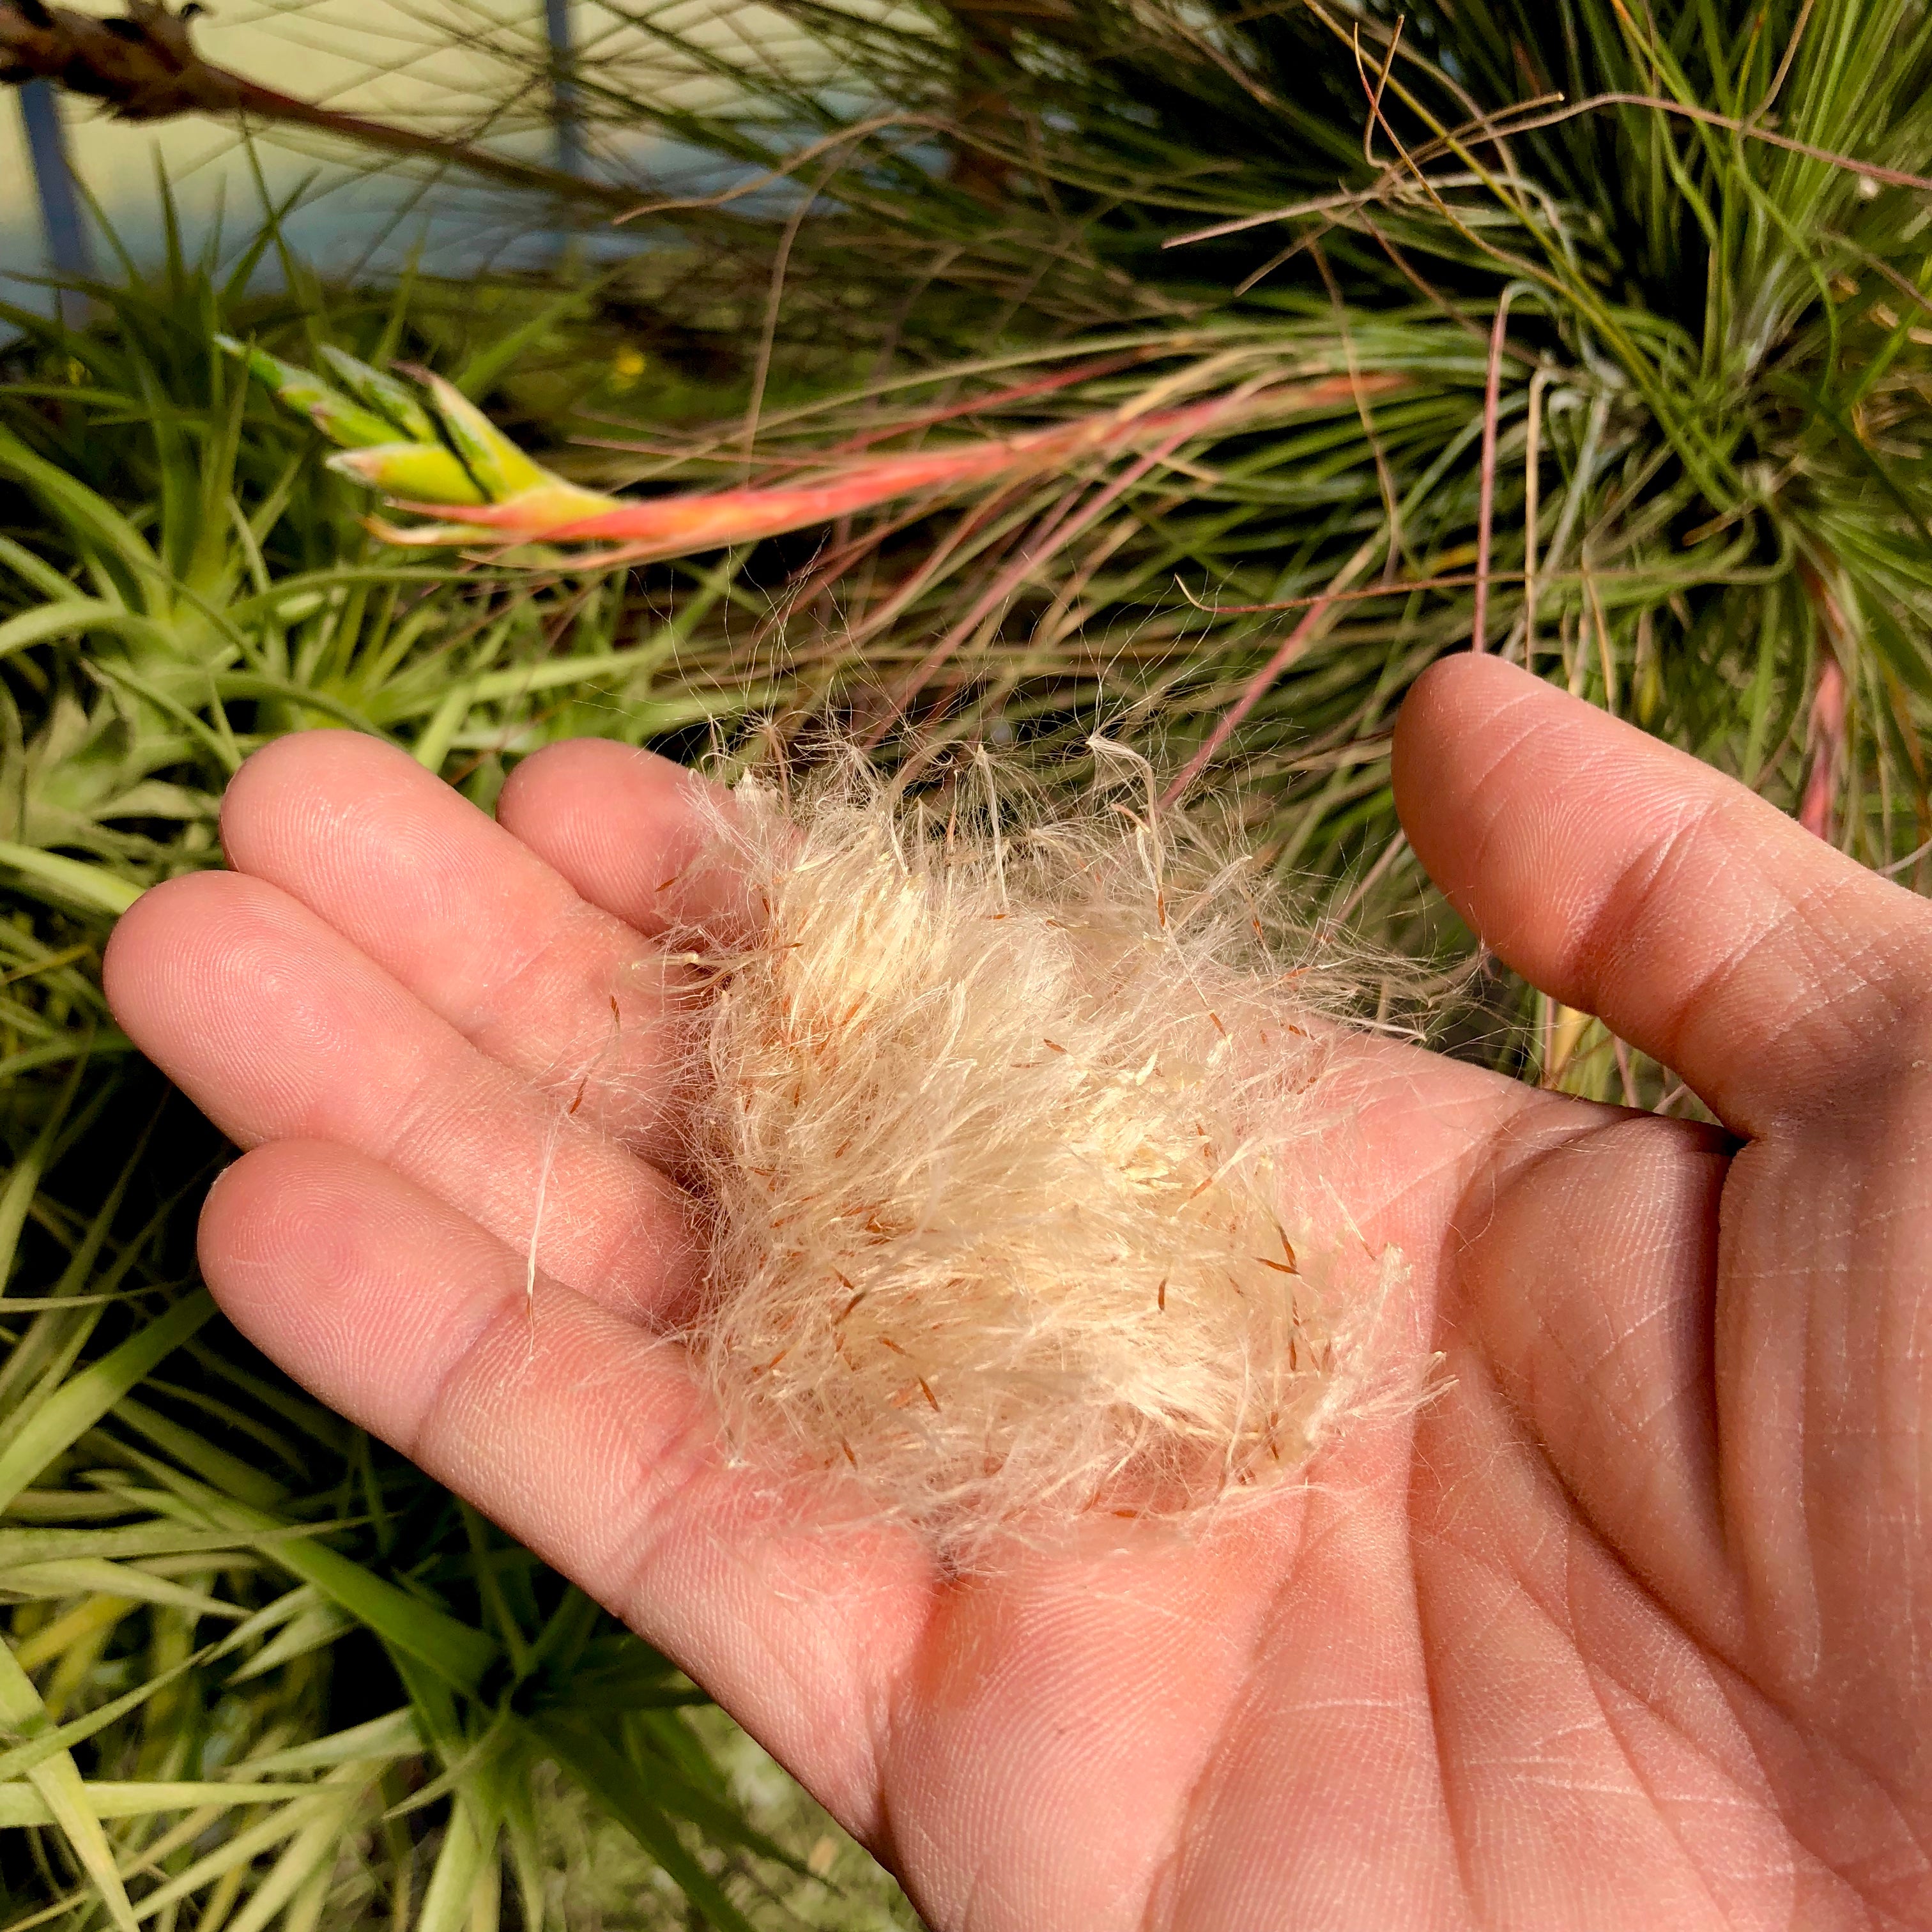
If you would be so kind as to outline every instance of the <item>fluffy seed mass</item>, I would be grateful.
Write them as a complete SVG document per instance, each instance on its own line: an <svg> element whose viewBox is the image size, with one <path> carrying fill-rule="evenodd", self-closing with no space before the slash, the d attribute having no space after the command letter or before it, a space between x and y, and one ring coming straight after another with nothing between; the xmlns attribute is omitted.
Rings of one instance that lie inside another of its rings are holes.
<svg viewBox="0 0 1932 1932"><path fill-rule="evenodd" d="M718 856L748 883L763 928L748 945L680 936L708 994L695 1162L710 1209L710 1256L703 1305L689 1336L738 1454L837 1470L954 1556L1092 1513L1185 1518L1292 1475L1362 1384L1357 1334L1372 1298L1316 1199L1290 1200L1289 1146L1318 1124L1329 1022L1315 1018L1319 959L1285 964L1252 868L1155 812L1146 765L1096 740L1102 781L1092 807L1072 818L1028 810L982 759L938 804L916 802L854 758L794 798L742 784Z"/></svg>

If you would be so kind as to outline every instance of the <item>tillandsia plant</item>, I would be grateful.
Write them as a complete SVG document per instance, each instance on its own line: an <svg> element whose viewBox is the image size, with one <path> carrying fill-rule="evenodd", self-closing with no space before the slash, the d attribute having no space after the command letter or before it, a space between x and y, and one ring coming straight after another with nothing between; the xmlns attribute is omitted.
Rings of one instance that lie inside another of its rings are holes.
<svg viewBox="0 0 1932 1932"><path fill-rule="evenodd" d="M924 356L988 334L1064 367L1070 345L1131 316L1171 318L1138 339L1166 376L1239 352L1349 374L1360 399L1322 434L1226 424L1124 490L1070 543L1041 538L1059 503L1014 530L1004 632L1053 639L1075 604L1096 656L1160 640L1167 730L1241 752L1250 783L1377 736L1418 656L1454 641L1510 650L1797 803L1810 783L1809 823L1883 864L1922 842L1928 530L1924 464L1932 18L1916 0L1700 1L1660 17L1607 0L1559 4L1271 8L952 6L881 22L798 4L782 10L862 78L838 95L740 72L746 104L730 114L656 118L796 186L785 294L800 311L842 299L854 281L904 291L870 305ZM903 571L854 587L853 620L938 626L979 608L985 546L968 542L909 599ZM754 225L742 197L685 218L706 231ZM1064 390L1000 404L1003 424L1078 404ZM624 69L614 62L598 101L620 116ZM1240 734L1226 738L1228 698L1250 704Z"/></svg>
<svg viewBox="0 0 1932 1932"><path fill-rule="evenodd" d="M942 654L961 690L988 688L967 661L993 655L1004 713L1025 639L1057 670L1076 628L1099 664L1156 658L1165 726L1179 742L1212 739L1297 623L1252 607L1307 598L1318 611L1223 745L1277 802L1308 796L1294 760L1341 750L1319 687L1352 689L1371 740L1406 677L1396 641L1504 643L1794 800L1810 784L1810 822L1888 862L1916 842L1924 515L1914 427L1924 376L1928 16L1921 0L1697 0L1661 19L1616 0L1264 8L940 4L854 11L788 0L739 42L665 4L616 6L574 62L572 107L590 149L586 208L622 187L638 214L750 270L765 290L739 322L758 342L744 421L709 456L784 467L962 409L1010 440L1121 406L1133 387L1212 390L1231 351L1256 373L1348 374L1359 404L1311 439L1301 422L1225 422L1121 483L1099 478L1077 512L994 470L994 505L956 543L902 540L901 516L842 534L805 579L890 661L913 633L944 639L982 602L995 556L1003 592ZM861 397L800 412L760 410L774 355L827 333L884 358ZM700 203L640 168L643 132L744 172ZM1292 843L1302 857L1355 858L1366 821L1323 810ZM491 37L510 95L525 43ZM1081 387L1063 380L1082 355L1110 367ZM910 406L909 370L944 400ZM632 473L666 474L660 445Z"/></svg>
<svg viewBox="0 0 1932 1932"><path fill-rule="evenodd" d="M310 1403L227 1329L195 1276L194 1221L224 1144L138 1058L106 1014L97 969L112 919L156 879L217 862L219 794L247 752L286 730L329 724L388 737L487 802L516 749L587 728L672 732L756 699L675 662L690 630L732 587L716 570L690 580L675 616L655 617L606 572L510 572L384 552L358 526L361 493L314 463L312 434L249 389L210 338L232 326L325 359L340 340L374 356L426 346L410 303L327 302L313 286L251 300L248 255L224 276L177 258L158 279L95 288L96 324L74 333L9 310L20 335L0 365L0 1126L9 1156L0 1210L0 1893L7 1924L466 1928L552 1924L596 1910L592 1866L620 1865L637 1923L798 1924L781 1902L816 1882L745 1814L701 1693L580 1594L405 1462Z"/></svg>
<svg viewBox="0 0 1932 1932"><path fill-rule="evenodd" d="M706 203L659 202L688 245L751 265L766 292L745 418L674 466L682 477L824 466L857 448L928 448L948 419L1016 449L1036 434L1312 380L1346 385L1339 407L1198 418L1173 445L1124 438L1052 469L988 466L943 523L916 501L848 515L760 568L775 602L738 659L845 680L870 735L898 716L1066 747L1093 723L1157 730L1179 790L1218 772L1238 783L1279 863L1346 881L1335 902L1400 922L1421 886L1394 832L1383 756L1392 712L1417 669L1446 648L1502 650L1737 773L1867 862L1924 880L1932 525L1924 428L1932 369L1932 11L1918 0L1702 0L1661 13L1621 0L1281 6L938 4L864 14L780 0L797 56L743 62L666 7L614 9L627 26L583 63L583 113L612 140L650 128L729 158L747 172ZM876 354L877 378L844 400L762 410L759 378L784 343L834 336ZM673 106L667 71L717 83L704 109ZM1546 1016L1544 1072L1568 1060L1574 1016ZM638 451L632 477L674 474L662 445ZM606 435L599 474L626 480Z"/></svg>
<svg viewBox="0 0 1932 1932"><path fill-rule="evenodd" d="M814 691L870 684L888 716L919 694L968 735L999 723L1059 744L1073 719L1150 720L1189 778L1230 758L1282 862L1354 878L1387 855L1371 899L1393 910L1418 889L1393 832L1380 753L1391 707L1427 656L1466 641L1508 650L1738 772L1874 862L1894 864L1922 842L1927 516L1917 426L1925 382L1928 23L1922 0L1697 0L1660 18L1618 0L1263 8L930 1L882 13L784 0L738 39L667 4L612 6L572 64L572 113L587 147L586 211L623 189L645 228L738 271L744 413L708 441L601 451L600 482L770 478L925 442L948 417L1005 444L1215 394L1346 376L1350 402L1325 416L1227 412L1169 448L1126 436L1054 467L990 463L950 528L902 498L881 514L828 500L826 540L768 551L752 573L772 611L738 634L738 660L797 674ZM844 400L767 408L769 380L790 352L827 343L876 358L877 375ZM507 100L530 91L524 41L493 34ZM705 201L687 191L694 150L740 171ZM640 134L667 135L680 173L651 182ZM584 298L623 305L616 273Z"/></svg>
<svg viewBox="0 0 1932 1932"><path fill-rule="evenodd" d="M587 554L604 567L692 554L824 524L902 499L1070 471L1087 458L1150 445L1163 454L1235 422L1249 429L1267 418L1331 412L1360 392L1360 384L1333 376L1264 388L1250 383L1182 407L1126 406L1018 436L882 455L835 449L814 474L776 484L628 501L579 486L530 460L451 384L430 373L422 378L434 417L392 378L325 345L323 356L350 395L262 350L220 336L217 344L241 358L285 403L304 412L341 450L329 466L376 489L395 507L443 520L404 527L372 520L372 532L397 547L552 544L599 546ZM1402 387L1400 377L1376 380L1371 393Z"/></svg>

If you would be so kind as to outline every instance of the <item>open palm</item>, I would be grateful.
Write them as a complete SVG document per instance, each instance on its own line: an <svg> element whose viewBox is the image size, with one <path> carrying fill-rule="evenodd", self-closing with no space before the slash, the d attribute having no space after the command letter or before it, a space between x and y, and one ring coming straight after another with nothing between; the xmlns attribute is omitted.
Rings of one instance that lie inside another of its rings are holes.
<svg viewBox="0 0 1932 1932"><path fill-rule="evenodd" d="M1360 1424L1318 1460L1308 1485L1201 1538L1024 1560L967 1581L941 1574L908 1536L801 1522L800 1506L727 1468L680 1354L651 1324L690 1288L694 1263L682 1198L664 1172L676 1097L654 1084L653 933L692 885L693 781L664 762L596 742L555 748L518 770L494 824L396 752L340 732L283 740L244 770L224 815L231 872L160 886L124 920L107 960L110 994L127 1030L242 1147L203 1217L205 1270L236 1322L312 1388L484 1508L682 1664L896 1870L934 1927L995 1932L1932 1925L1932 914L1712 772L1490 659L1439 665L1410 698L1396 740L1397 796L1417 851L1493 949L1534 981L1676 1068L1734 1134L1553 1096L1406 1047L1352 1046L1333 1174L1370 1240L1398 1244L1412 1264L1385 1346L1393 1361L1444 1357L1444 1389L1421 1411ZM524 1244L551 1142L535 1327L526 1318Z"/></svg>

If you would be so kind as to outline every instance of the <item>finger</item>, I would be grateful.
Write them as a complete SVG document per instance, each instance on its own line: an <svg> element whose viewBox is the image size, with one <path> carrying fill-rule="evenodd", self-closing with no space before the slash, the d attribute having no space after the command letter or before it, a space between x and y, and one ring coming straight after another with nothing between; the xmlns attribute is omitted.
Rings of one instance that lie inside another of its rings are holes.
<svg viewBox="0 0 1932 1932"><path fill-rule="evenodd" d="M916 1645L929 1605L931 1570L909 1538L876 1528L826 1527L800 1509L797 1495L727 1468L684 1354L546 1280L527 1310L523 1259L438 1199L363 1155L335 1145L284 1142L244 1156L219 1179L203 1211L200 1251L208 1285L240 1330L312 1390L460 1492L650 1639L710 1690L862 1835L877 1833L878 1753L891 1684Z"/></svg>
<svg viewBox="0 0 1932 1932"><path fill-rule="evenodd" d="M116 1017L135 1042L239 1145L298 1137L332 1141L387 1162L512 1246L526 1250L535 1238L543 1268L578 1290L640 1318L663 1313L689 1292L696 1271L688 1199L663 1176L472 1046L310 911L267 884L235 874L207 874L170 881L146 894L120 922L104 962L104 980Z"/></svg>
<svg viewBox="0 0 1932 1932"><path fill-rule="evenodd" d="M1743 788L1691 758L1490 657L1445 660L1420 680L1398 721L1394 750L1395 796L1408 836L1431 874L1490 945L1528 980L1676 1070L1726 1122L1747 1136L1843 1093L1881 1057L1895 1062L1900 1026L1916 1026L1932 973L1932 908L1868 873Z"/></svg>
<svg viewBox="0 0 1932 1932"><path fill-rule="evenodd" d="M231 865L297 898L481 1049L550 1092L582 1096L579 1111L655 1161L673 1159L680 1142L679 1073L686 1060L676 1006L666 1010L678 973L629 926L584 899L521 842L400 751L357 733L318 730L278 740L246 761L223 800L222 838ZM650 852L665 830L646 808L626 817L623 833L640 853Z"/></svg>
<svg viewBox="0 0 1932 1932"><path fill-rule="evenodd" d="M589 901L646 934L660 934L674 924L694 924L725 938L754 931L754 914L728 862L717 854L715 828L729 809L729 794L664 758L607 741L583 739L550 747L522 761L512 773L497 802L498 821ZM655 828L649 841L632 836L639 824Z"/></svg>

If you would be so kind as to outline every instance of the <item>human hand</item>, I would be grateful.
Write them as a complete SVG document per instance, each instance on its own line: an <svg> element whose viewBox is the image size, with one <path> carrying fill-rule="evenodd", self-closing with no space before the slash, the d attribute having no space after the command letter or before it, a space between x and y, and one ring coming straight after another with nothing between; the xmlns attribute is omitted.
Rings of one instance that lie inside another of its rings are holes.
<svg viewBox="0 0 1932 1932"><path fill-rule="evenodd" d="M512 777L495 825L398 753L341 732L283 740L249 761L224 809L230 872L158 887L124 919L106 959L109 996L128 1032L245 1149L212 1191L201 1229L206 1276L237 1325L314 1390L487 1510L689 1670L898 1874L932 1926L981 1932L1802 1926L1932 1924L1932 909L1834 853L1731 782L1492 659L1460 658L1424 677L1397 729L1396 791L1418 854L1502 958L1679 1072L1733 1133L1553 1096L1408 1048L1360 1040L1337 1067L1354 1121L1332 1175L1365 1234L1412 1264L1384 1346L1396 1370L1442 1352L1449 1382L1431 1403L1347 1430L1298 1486L1190 1542L1151 1534L1089 1562L1034 1553L986 1576L947 1576L903 1533L806 1523L724 1462L682 1358L650 1324L690 1287L694 1260L668 1156L677 1097L653 1084L653 949L698 836L692 778L659 760L592 741L539 753ZM554 1142L534 1331L526 1322L524 1244L548 1139L609 1028L614 996L624 1023Z"/></svg>

